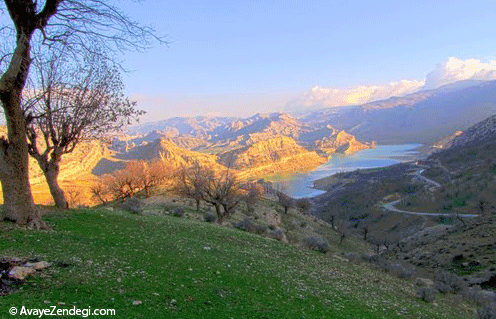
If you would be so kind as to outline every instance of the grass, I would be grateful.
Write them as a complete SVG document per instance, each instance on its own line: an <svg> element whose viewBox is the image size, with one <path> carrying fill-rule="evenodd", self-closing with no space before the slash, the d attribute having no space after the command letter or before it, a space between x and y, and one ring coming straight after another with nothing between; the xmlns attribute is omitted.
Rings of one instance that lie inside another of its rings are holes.
<svg viewBox="0 0 496 319"><path fill-rule="evenodd" d="M87 209L46 215L45 219L53 228L54 232L38 232L1 225L0 256L13 256L45 260L54 263L53 267L30 278L14 293L0 298L0 317L11 317L5 314L10 307L45 308L62 303L58 308L97 308L116 309L116 318L399 318L468 318L475 314L462 304L451 301L450 296L440 296L435 303L426 303L415 296L416 287L410 283L376 270L348 262L331 254L336 248L330 245L331 253L323 254L230 228L189 219L154 215L140 216L102 209L93 210ZM133 305L133 301L141 301L140 305Z"/></svg>

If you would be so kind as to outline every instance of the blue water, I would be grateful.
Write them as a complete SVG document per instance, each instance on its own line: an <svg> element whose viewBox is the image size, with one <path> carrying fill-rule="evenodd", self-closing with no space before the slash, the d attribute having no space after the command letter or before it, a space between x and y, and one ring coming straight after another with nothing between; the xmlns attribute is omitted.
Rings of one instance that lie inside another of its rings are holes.
<svg viewBox="0 0 496 319"><path fill-rule="evenodd" d="M367 149L348 156L342 155L334 155L330 160L313 171L304 173L283 174L277 175L271 178L276 188L281 189L290 196L295 198L310 197L317 196L326 192L312 188L313 181L342 172L352 171L358 169L362 169L384 167L405 161L412 160L420 153L414 150L422 145L420 144L403 144L401 145L384 145L378 146L374 149Z"/></svg>

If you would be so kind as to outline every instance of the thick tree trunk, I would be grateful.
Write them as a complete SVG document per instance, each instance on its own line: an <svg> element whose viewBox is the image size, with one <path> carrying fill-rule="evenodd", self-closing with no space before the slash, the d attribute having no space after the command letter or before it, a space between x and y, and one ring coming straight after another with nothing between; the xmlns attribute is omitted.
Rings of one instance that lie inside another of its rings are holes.
<svg viewBox="0 0 496 319"><path fill-rule="evenodd" d="M26 128L24 115L20 106L20 91L15 90L1 95L0 99L4 107L8 131L8 140L3 139L0 148L0 180L2 184L2 188L4 203L3 210L4 218L15 222L21 225L27 225L39 228L48 228L41 219L41 215L34 204L29 181L28 150L28 146L26 138Z"/></svg>
<svg viewBox="0 0 496 319"><path fill-rule="evenodd" d="M56 207L65 209L69 207L68 203L66 199L63 191L60 187L58 183L58 177L60 169L58 163L51 163L46 166L46 170L44 170L44 173L48 186Z"/></svg>
<svg viewBox="0 0 496 319"><path fill-rule="evenodd" d="M218 217L217 220L219 224L222 224L223 220L223 216L224 217L221 211L221 205L217 203L214 205L216 210L217 216Z"/></svg>
<svg viewBox="0 0 496 319"><path fill-rule="evenodd" d="M200 208L201 199L198 199L197 197L196 202L196 211L199 212Z"/></svg>

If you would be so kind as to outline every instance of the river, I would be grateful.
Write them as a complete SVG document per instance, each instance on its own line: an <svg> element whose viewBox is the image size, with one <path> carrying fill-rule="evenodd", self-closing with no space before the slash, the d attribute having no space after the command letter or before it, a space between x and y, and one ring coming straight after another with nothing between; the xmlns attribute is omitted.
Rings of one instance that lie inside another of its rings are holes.
<svg viewBox="0 0 496 319"><path fill-rule="evenodd" d="M285 193L294 198L313 197L326 192L313 188L313 181L342 172L351 171L358 169L363 169L383 167L396 164L401 162L413 160L421 154L416 149L423 145L420 144L403 144L399 145L380 145L373 149L362 150L352 155L335 155L327 162L323 164L313 171L303 173L281 174L271 176L270 180L275 183L274 188L283 189Z"/></svg>

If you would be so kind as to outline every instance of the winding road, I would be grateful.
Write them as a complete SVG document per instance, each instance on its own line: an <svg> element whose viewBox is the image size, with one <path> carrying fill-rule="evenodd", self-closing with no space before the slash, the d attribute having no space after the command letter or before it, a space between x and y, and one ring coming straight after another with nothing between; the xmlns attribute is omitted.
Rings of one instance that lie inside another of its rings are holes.
<svg viewBox="0 0 496 319"><path fill-rule="evenodd" d="M382 205L387 210L394 212L408 214L412 215L427 216L451 216L454 214L444 213L435 213L415 212L402 210L395 207L402 199L399 199ZM420 169L414 173L417 177L425 182L430 185L432 185L429 189L442 187L442 185L437 182L426 177L421 175L426 169ZM478 215L470 214L458 214L458 216L465 218L471 218L478 217Z"/></svg>

